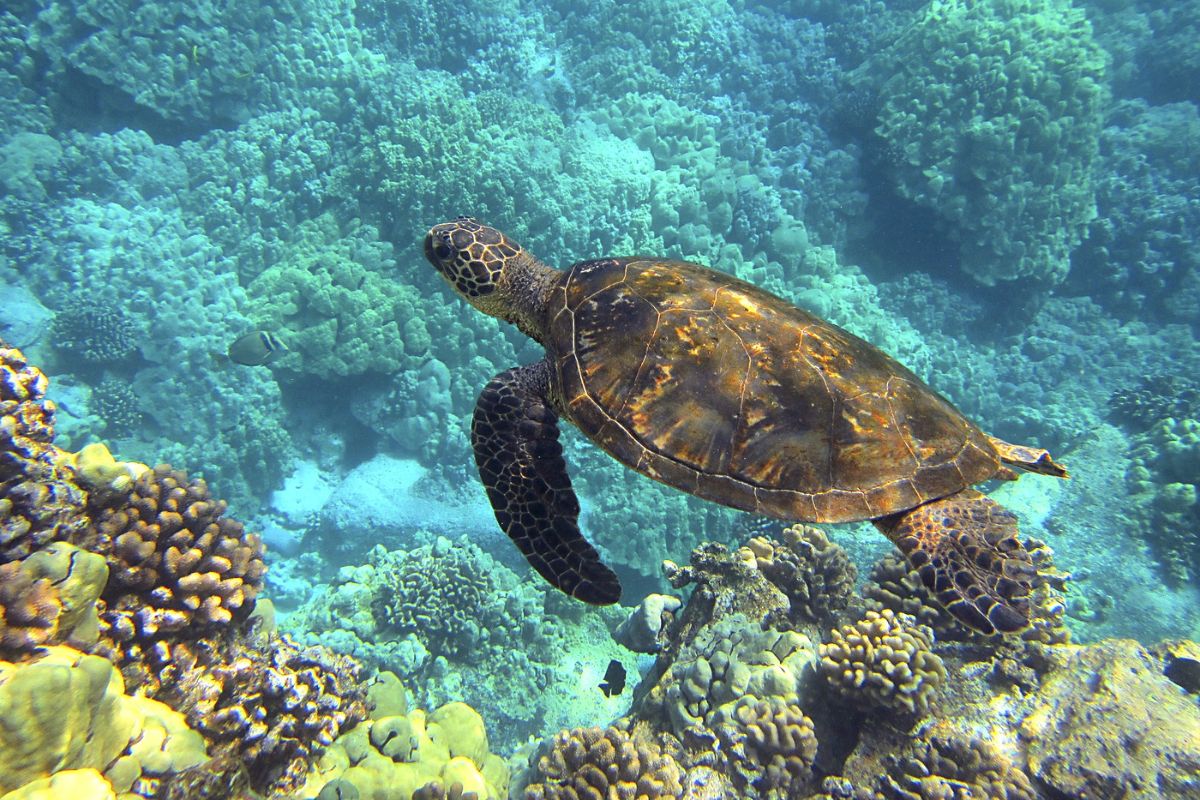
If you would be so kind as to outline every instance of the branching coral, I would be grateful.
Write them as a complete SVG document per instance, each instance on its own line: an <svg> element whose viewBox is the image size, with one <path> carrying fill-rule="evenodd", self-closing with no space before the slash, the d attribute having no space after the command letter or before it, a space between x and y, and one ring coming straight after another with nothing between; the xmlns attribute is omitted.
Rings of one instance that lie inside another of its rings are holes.
<svg viewBox="0 0 1200 800"><path fill-rule="evenodd" d="M820 646L820 670L829 683L864 706L880 706L915 713L925 713L937 689L946 680L946 671L941 658L932 652L933 632L908 615L897 615L888 608L881 612L869 611L858 621L832 630L830 641Z"/></svg>
<svg viewBox="0 0 1200 800"><path fill-rule="evenodd" d="M6 347L0 340L0 563L20 559L54 541L75 539L87 525L84 512L85 493L78 487L53 446L55 405L45 398L48 381L41 371L29 364L20 350Z"/></svg>
<svg viewBox="0 0 1200 800"><path fill-rule="evenodd" d="M105 430L110 437L130 436L136 433L144 423L144 416L140 409L137 395L128 382L107 376L97 384L92 394L89 410L105 422Z"/></svg>
<svg viewBox="0 0 1200 800"><path fill-rule="evenodd" d="M157 638L159 632L178 631L186 627L228 623L236 617L244 620L261 588L265 572L261 537L245 531L240 522L223 517L226 502L212 498L203 480L189 481L185 474L163 465L141 475L126 501L99 509L94 515L98 551L108 554L112 575L105 599L110 603L106 618L118 642Z"/></svg>
<svg viewBox="0 0 1200 800"><path fill-rule="evenodd" d="M711 723L721 744L726 765L733 774L735 785L753 789L760 798L791 797L811 778L817 750L817 740L812 722L797 705L776 696L764 698L746 695L734 702L721 707L712 717Z"/></svg>
<svg viewBox="0 0 1200 800"><path fill-rule="evenodd" d="M68 302L55 316L51 333L56 346L76 356L84 362L95 364L108 364L126 359L136 351L139 330L123 309L116 305L97 304L94 299L75 299Z"/></svg>
<svg viewBox="0 0 1200 800"><path fill-rule="evenodd" d="M683 771L675 759L663 753L654 743L634 740L626 731L610 728L579 728L560 732L555 737L550 752L540 758L538 764L539 781L529 784L525 796L526 800L585 800L627 798L631 800L656 800L681 797L683 793L681 782Z"/></svg>
<svg viewBox="0 0 1200 800"><path fill-rule="evenodd" d="M907 757L890 759L888 773L880 777L878 794L887 800L970 800L974 798L988 798L992 800L1035 800L1038 796L1028 776L985 742L979 740L963 741L939 737L918 743L913 754Z"/></svg>
<svg viewBox="0 0 1200 800"><path fill-rule="evenodd" d="M479 649L491 635L490 629L503 623L501 609L493 608L496 592L489 571L480 565L478 552L451 546L447 543L419 547L406 553L393 553L383 557L375 570L380 580L372 604L372 610L379 625L400 634L415 633L431 652L470 661L480 656Z"/></svg>
<svg viewBox="0 0 1200 800"><path fill-rule="evenodd" d="M345 730L366 717L366 693L358 679L358 665L350 659L317 647L300 648L286 638L264 637L258 640L234 642L221 660L205 665L203 652L183 646L172 648L177 657L167 670L179 683L165 688L163 694L185 711L191 724L217 744L219 752L236 753L247 767L253 787L285 792L301 784L310 760Z"/></svg>
<svg viewBox="0 0 1200 800"><path fill-rule="evenodd" d="M826 620L849 605L857 577L857 569L844 548L830 541L822 530L798 523L783 529L783 544L761 537L754 537L738 552L751 554L759 570L786 594L791 604L791 616L811 621Z"/></svg>

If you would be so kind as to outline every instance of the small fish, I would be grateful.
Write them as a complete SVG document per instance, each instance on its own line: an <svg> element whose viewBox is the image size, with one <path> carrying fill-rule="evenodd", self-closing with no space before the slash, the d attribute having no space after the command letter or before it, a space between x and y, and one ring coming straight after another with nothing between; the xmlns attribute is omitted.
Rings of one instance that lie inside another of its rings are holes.
<svg viewBox="0 0 1200 800"><path fill-rule="evenodd" d="M626 681L626 671L622 664L616 659L612 659L609 663L602 682L598 686L601 691L605 696L610 698L621 694L625 687Z"/></svg>
<svg viewBox="0 0 1200 800"><path fill-rule="evenodd" d="M258 330L246 334L238 338L229 346L228 356L231 361L238 364L250 366L256 366L269 364L289 352L288 348L274 333Z"/></svg>

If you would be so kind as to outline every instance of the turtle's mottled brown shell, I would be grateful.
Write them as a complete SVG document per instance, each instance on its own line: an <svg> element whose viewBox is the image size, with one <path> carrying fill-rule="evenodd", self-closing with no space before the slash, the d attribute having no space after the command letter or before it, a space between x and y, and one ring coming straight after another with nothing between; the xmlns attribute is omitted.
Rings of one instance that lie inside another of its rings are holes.
<svg viewBox="0 0 1200 800"><path fill-rule="evenodd" d="M998 454L985 435L910 371L868 343L843 330L733 277L691 263L632 259L581 261L565 273L549 310L547 348L556 366L562 411L605 450L637 471L708 500L789 520L836 522L878 518L942 497L993 476L999 468Z"/></svg>

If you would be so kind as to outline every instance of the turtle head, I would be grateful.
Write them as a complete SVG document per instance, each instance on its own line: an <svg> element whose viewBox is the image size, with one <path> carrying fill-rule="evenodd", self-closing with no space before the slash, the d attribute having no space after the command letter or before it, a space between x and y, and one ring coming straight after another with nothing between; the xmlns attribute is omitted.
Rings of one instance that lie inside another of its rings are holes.
<svg viewBox="0 0 1200 800"><path fill-rule="evenodd" d="M426 257L455 291L477 307L490 312L484 299L499 289L507 267L515 263L524 252L522 248L498 230L480 223L470 217L459 217L454 220L434 226L425 237L424 248Z"/></svg>

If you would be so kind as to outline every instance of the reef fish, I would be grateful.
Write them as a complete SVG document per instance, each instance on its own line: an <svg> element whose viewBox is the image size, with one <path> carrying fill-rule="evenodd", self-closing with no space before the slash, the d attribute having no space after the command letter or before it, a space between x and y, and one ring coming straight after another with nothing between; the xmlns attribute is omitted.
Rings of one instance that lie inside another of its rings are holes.
<svg viewBox="0 0 1200 800"><path fill-rule="evenodd" d="M612 659L609 663L602 682L598 686L602 693L607 697L613 697L621 694L625 687L626 681L626 671L622 664L616 659Z"/></svg>
<svg viewBox="0 0 1200 800"><path fill-rule="evenodd" d="M235 363L250 366L256 366L269 364L289 352L288 347L272 332L257 330L246 334L235 340L228 348L228 358Z"/></svg>

